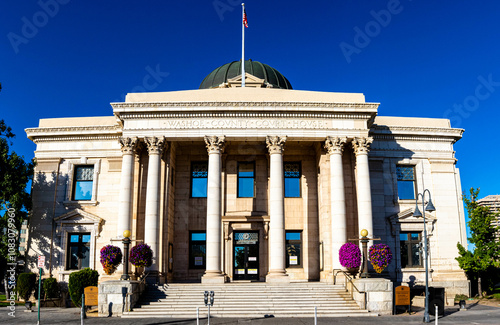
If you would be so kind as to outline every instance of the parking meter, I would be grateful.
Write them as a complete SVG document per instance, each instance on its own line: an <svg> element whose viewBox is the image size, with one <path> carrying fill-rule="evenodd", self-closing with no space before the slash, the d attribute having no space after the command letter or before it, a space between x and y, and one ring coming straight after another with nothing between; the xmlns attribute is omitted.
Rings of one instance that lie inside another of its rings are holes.
<svg viewBox="0 0 500 325"><path fill-rule="evenodd" d="M210 305L213 306L214 302L214 291L210 291Z"/></svg>
<svg viewBox="0 0 500 325"><path fill-rule="evenodd" d="M208 300L209 296L209 292L207 291L205 291L204 294L204 300L205 306L208 306L209 302Z"/></svg>

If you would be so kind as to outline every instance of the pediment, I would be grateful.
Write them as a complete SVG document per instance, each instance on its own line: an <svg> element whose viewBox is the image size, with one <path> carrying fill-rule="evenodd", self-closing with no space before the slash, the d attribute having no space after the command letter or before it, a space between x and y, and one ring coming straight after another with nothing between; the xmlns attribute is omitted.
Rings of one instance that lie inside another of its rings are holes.
<svg viewBox="0 0 500 325"><path fill-rule="evenodd" d="M70 211L60 216L55 218L54 221L59 224L67 224L71 223L78 224L100 224L105 220L93 214L77 208Z"/></svg>
<svg viewBox="0 0 500 325"><path fill-rule="evenodd" d="M258 88L267 86L265 80L257 77L251 74L246 72L245 75L245 86L250 87L254 87ZM238 76L231 78L227 80L227 83L229 87L241 87L242 79L242 75L238 75Z"/></svg>
<svg viewBox="0 0 500 325"><path fill-rule="evenodd" d="M413 214L415 210L413 209L415 208L409 208L407 209L402 211L396 214L389 216L388 218L392 223L397 222L402 222L409 223L413 222L416 223L420 223L424 222L422 217L414 217ZM437 220L436 217L427 212L426 215L426 221L427 223L431 222L435 222Z"/></svg>

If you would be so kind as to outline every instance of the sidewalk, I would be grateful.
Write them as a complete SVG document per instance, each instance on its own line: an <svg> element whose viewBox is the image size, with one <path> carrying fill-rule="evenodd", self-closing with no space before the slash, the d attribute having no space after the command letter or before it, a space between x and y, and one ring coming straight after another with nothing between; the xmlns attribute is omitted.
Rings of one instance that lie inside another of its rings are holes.
<svg viewBox="0 0 500 325"><path fill-rule="evenodd" d="M439 324L451 324L455 325L466 324L500 324L500 308L476 304L468 306L466 311L458 311L458 307L446 307L445 316L438 319ZM402 314L395 316L331 318L318 318L318 325L335 324L373 324L382 325L405 324L422 324L423 311L420 307L414 315ZM131 325L139 324L150 325L196 325L195 314L193 319L154 318L146 319L133 319L88 317L83 324L108 324ZM294 325L314 324L314 318L265 318L261 316L249 319L211 318L210 323L214 325L240 325L244 324L267 325L279 324ZM54 325L61 324L80 324L80 310L76 308L42 308L40 324ZM37 323L37 311L29 313L24 311L24 306L18 306L14 318L8 315L7 307L0 308L0 324L21 324L25 325ZM207 318L200 319L200 325L207 325ZM435 323L434 316L431 316L431 324Z"/></svg>

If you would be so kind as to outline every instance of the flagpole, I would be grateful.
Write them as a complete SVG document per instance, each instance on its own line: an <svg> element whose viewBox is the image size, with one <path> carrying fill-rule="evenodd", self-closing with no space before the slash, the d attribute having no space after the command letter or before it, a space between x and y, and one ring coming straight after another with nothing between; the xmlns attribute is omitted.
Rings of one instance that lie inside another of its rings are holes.
<svg viewBox="0 0 500 325"><path fill-rule="evenodd" d="M245 40L245 26L244 22L245 16L245 5L246 4L242 3L242 49L242 60L241 67L242 76L241 87L245 87L245 65L244 67L245 59L245 46L244 48Z"/></svg>

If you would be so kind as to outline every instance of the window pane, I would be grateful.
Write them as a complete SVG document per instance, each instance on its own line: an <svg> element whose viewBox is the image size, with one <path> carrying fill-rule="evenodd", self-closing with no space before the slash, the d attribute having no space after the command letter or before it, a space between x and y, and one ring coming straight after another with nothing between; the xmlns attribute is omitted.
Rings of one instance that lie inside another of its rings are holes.
<svg viewBox="0 0 500 325"><path fill-rule="evenodd" d="M285 178L285 197L300 197L300 178Z"/></svg>
<svg viewBox="0 0 500 325"><path fill-rule="evenodd" d="M400 246L401 258L401 267L404 268L408 265L408 247L405 242L401 242Z"/></svg>
<svg viewBox="0 0 500 325"><path fill-rule="evenodd" d="M192 233L191 236L191 240L194 241L205 241L206 239L206 233Z"/></svg>
<svg viewBox="0 0 500 325"><path fill-rule="evenodd" d="M400 239L401 241L405 241L408 240L408 234L406 233L400 233Z"/></svg>
<svg viewBox="0 0 500 325"><path fill-rule="evenodd" d="M91 200L92 198L92 192L93 182L89 181L77 181L75 185L74 201L75 200Z"/></svg>
<svg viewBox="0 0 500 325"><path fill-rule="evenodd" d="M192 178L192 197L207 197L207 178Z"/></svg>
<svg viewBox="0 0 500 325"><path fill-rule="evenodd" d="M403 166L399 165L396 169L397 177L398 180L406 180L413 181L415 180L414 175L414 167L412 166Z"/></svg>
<svg viewBox="0 0 500 325"><path fill-rule="evenodd" d="M238 197L254 197L254 179L252 178L239 178L238 181Z"/></svg>
<svg viewBox="0 0 500 325"><path fill-rule="evenodd" d="M398 181L398 195L399 199L403 200L408 199L415 199L414 188L414 182L412 181Z"/></svg>
<svg viewBox="0 0 500 325"><path fill-rule="evenodd" d="M195 267L202 267L205 265L205 261L206 245L199 245L193 244L191 247L191 253L192 265Z"/></svg>
<svg viewBox="0 0 500 325"><path fill-rule="evenodd" d="M412 256L411 255L412 261L412 265L414 266L418 266L421 264L420 261L420 257L419 244L412 244L411 248L411 252Z"/></svg>
<svg viewBox="0 0 500 325"><path fill-rule="evenodd" d="M69 262L68 269L78 269L78 246L72 246L70 247L69 248L69 253L68 251L69 257Z"/></svg>
<svg viewBox="0 0 500 325"><path fill-rule="evenodd" d="M82 238L82 243L89 243L90 241L91 236L89 235L83 235Z"/></svg>
<svg viewBox="0 0 500 325"><path fill-rule="evenodd" d="M411 240L419 240L419 233L411 233L410 236L411 236Z"/></svg>
<svg viewBox="0 0 500 325"><path fill-rule="evenodd" d="M79 241L79 235L77 234L75 235L70 235L70 242L73 243L78 243Z"/></svg>
<svg viewBox="0 0 500 325"><path fill-rule="evenodd" d="M89 260L90 252L90 248L85 246L81 246L80 257L80 267L81 269L89 267Z"/></svg>
<svg viewBox="0 0 500 325"><path fill-rule="evenodd" d="M299 232L287 232L286 235L286 240L301 240L301 233Z"/></svg>
<svg viewBox="0 0 500 325"><path fill-rule="evenodd" d="M288 254L287 262L287 266L297 266L301 265L301 259L300 261L301 251L301 245L299 244L288 244L287 247L287 256Z"/></svg>
<svg viewBox="0 0 500 325"><path fill-rule="evenodd" d="M77 181L82 181L80 180L88 181L92 181L93 179L94 167L92 166L79 166L77 167L76 168L75 177Z"/></svg>
<svg viewBox="0 0 500 325"><path fill-rule="evenodd" d="M254 164L252 163L239 163L238 166L238 176L241 177L254 177Z"/></svg>

